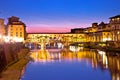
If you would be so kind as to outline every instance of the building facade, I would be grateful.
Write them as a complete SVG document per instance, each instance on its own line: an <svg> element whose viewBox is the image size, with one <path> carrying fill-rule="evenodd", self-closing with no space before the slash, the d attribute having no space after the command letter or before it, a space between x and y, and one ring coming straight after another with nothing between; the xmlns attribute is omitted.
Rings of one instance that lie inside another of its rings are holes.
<svg viewBox="0 0 120 80"><path fill-rule="evenodd" d="M110 17L110 23L109 23L111 28L112 38L113 41L120 41L120 15L118 15L116 16Z"/></svg>
<svg viewBox="0 0 120 80"><path fill-rule="evenodd" d="M76 42L109 42L107 41L119 42L120 40L120 15L118 15L116 16L111 17L108 19L110 19L109 23L107 23L101 22L100 24L96 23L92 23L91 27L83 28L79 28L71 29L71 32L69 33L27 33L27 36L26 33L26 25L21 21L20 21L18 17L13 16L9 18L8 19L8 23L6 29L4 23L4 19L0 19L0 33L1 35L5 35L7 32L7 36L9 39L9 41L13 41L12 40L19 42L46 42L53 41L57 40L63 42L71 42L69 43Z"/></svg>
<svg viewBox="0 0 120 80"><path fill-rule="evenodd" d="M120 15L118 15L116 16L110 17L110 19L109 23L107 23L101 22L100 24L96 23L94 23L93 22L92 27L84 28L84 34L86 34L86 38L87 42L103 42L110 41L119 42L120 40ZM74 34L76 31L75 30L77 29L71 29L74 30Z"/></svg>
<svg viewBox="0 0 120 80"><path fill-rule="evenodd" d="M14 16L13 16L9 18L8 19L7 30L7 34L10 39L11 40L19 42L23 42L25 40L26 36L26 25L21 21L19 21L19 18Z"/></svg>
<svg viewBox="0 0 120 80"><path fill-rule="evenodd" d="M6 34L5 24L4 23L4 19L0 19L0 35L3 36Z"/></svg>
<svg viewBox="0 0 120 80"><path fill-rule="evenodd" d="M51 40L49 39L54 39L59 40L63 42L96 42L98 43L112 41L117 42L115 41L119 42L120 40L120 15L112 17L111 16L109 23L107 23L101 22L100 24L96 23L92 23L92 27L84 28L79 28L71 29L71 32L69 33L44 33L46 34L42 33L28 33L27 40L25 41L30 42L42 42L46 40L48 40L45 42L49 42Z"/></svg>

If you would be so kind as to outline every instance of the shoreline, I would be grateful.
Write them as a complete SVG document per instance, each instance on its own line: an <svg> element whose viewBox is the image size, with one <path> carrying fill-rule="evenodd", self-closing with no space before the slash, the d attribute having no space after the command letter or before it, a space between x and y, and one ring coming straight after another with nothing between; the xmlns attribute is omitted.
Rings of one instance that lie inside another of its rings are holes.
<svg viewBox="0 0 120 80"><path fill-rule="evenodd" d="M24 58L22 59L10 66L4 71L2 72L1 79L0 80L20 80L21 75L23 68L29 61L27 58Z"/></svg>
<svg viewBox="0 0 120 80"><path fill-rule="evenodd" d="M24 52L22 53L27 55L22 56L19 60L11 65L8 65L5 70L2 71L1 74L0 80L20 80L20 79L22 75L22 71L25 65L27 65L28 61L29 63L29 58L27 57L29 54L29 53L27 50L25 54Z"/></svg>
<svg viewBox="0 0 120 80"><path fill-rule="evenodd" d="M84 48L95 49L97 49L102 50L108 52L120 52L120 49L118 48L105 47L100 47L93 45L95 46L89 46L88 48L88 46Z"/></svg>

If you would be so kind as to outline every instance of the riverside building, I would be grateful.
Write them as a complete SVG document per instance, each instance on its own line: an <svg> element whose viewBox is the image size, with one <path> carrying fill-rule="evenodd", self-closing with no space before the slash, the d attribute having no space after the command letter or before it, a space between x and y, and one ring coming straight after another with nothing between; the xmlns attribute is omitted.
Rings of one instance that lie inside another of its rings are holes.
<svg viewBox="0 0 120 80"><path fill-rule="evenodd" d="M13 16L9 18L8 17L8 22L6 26L4 24L4 19L0 19L0 34L4 35L6 32L7 36L7 40L9 37L9 41L13 41L12 40L19 42L34 42L39 43L44 42L57 41L66 43L69 42L67 43L80 42L78 43L83 42L92 42L96 43L95 42L99 43L104 42L119 42L120 40L120 15L115 16L108 18L110 19L109 23L106 23L102 22L98 24L99 23L92 23L92 26L91 27L83 28L79 28L71 29L71 32L67 33L26 33L26 25L21 21L20 21L18 17Z"/></svg>
<svg viewBox="0 0 120 80"><path fill-rule="evenodd" d="M7 30L7 34L9 38L10 41L13 41L11 40L19 42L24 42L24 41L26 37L26 25L21 21L20 21L18 17L13 16L9 18L8 19Z"/></svg>

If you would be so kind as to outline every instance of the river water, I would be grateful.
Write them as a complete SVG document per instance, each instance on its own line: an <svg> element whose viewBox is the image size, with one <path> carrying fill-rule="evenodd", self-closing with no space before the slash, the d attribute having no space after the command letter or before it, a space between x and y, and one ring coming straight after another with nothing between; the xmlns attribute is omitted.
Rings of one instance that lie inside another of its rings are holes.
<svg viewBox="0 0 120 80"><path fill-rule="evenodd" d="M63 49L63 50L59 52L60 51L51 51L53 52L46 50L42 50L32 51L30 56L31 58L30 62L26 65L23 71L23 75L21 76L21 80L120 80L120 57L119 53L112 52L114 53L107 52L107 53L103 51L97 50L93 50L81 49L78 51L72 51L68 49Z"/></svg>

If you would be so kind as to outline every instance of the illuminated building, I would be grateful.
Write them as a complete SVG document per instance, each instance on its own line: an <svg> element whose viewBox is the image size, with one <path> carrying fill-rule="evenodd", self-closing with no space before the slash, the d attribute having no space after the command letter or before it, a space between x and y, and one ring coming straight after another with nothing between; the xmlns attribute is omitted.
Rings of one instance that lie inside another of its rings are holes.
<svg viewBox="0 0 120 80"><path fill-rule="evenodd" d="M48 42L53 39L58 40L62 42L70 42L68 43L77 42L102 42L111 41L115 41L120 39L119 33L120 21L119 23L120 19L120 16L114 16L116 17L111 17L110 23L106 23L102 22L100 24L96 23L92 23L92 27L84 28L79 28L71 29L71 33L37 33L39 34L35 33L28 33L27 40L25 41L30 42L40 42L45 41L43 42ZM116 28L117 27L119 28ZM116 35L118 36L115 36Z"/></svg>
<svg viewBox="0 0 120 80"><path fill-rule="evenodd" d="M67 46L69 43L78 42L103 42L110 41L108 42L112 41L117 42L115 41L120 41L120 15L118 15L110 18L110 22L108 23L101 22L100 24L96 23L96 22L91 24L93 25L91 27L83 28L79 28L71 29L71 32L69 33L28 33L26 37L26 25L21 21L19 21L19 19L20 18L13 16L9 18L8 17L8 22L6 31L5 32L4 21L3 19L0 19L0 34L2 34L2 35L6 33L7 33L7 36L5 38L10 39L6 41L8 41L15 40L13 41L18 40L20 40L17 42L24 42L22 41L37 43L42 43L47 44L45 43L57 42L55 41L65 43Z"/></svg>
<svg viewBox="0 0 120 80"><path fill-rule="evenodd" d="M83 33L87 35L85 35L86 41L87 42L99 42L114 41L120 41L120 15L118 15L110 18L110 22L108 23L101 22L100 24L96 23L94 23L93 22L92 27L84 28L84 30L82 30L83 32ZM81 30L81 29L77 30L79 29L75 30L77 29L71 29L74 30L74 33L78 33L78 31L81 31Z"/></svg>
<svg viewBox="0 0 120 80"><path fill-rule="evenodd" d="M6 32L5 28L4 19L0 19L0 35L3 36L4 36Z"/></svg>
<svg viewBox="0 0 120 80"><path fill-rule="evenodd" d="M15 41L19 42L23 42L25 40L26 34L26 25L21 21L19 21L19 18L14 16L13 16L9 18L8 17L7 31L8 37L12 40L13 39Z"/></svg>
<svg viewBox="0 0 120 80"><path fill-rule="evenodd" d="M120 41L120 15L115 16L111 17L110 18L110 23L112 36L112 40L115 41Z"/></svg>
<svg viewBox="0 0 120 80"><path fill-rule="evenodd" d="M97 32L98 27L98 23L92 23L92 27L85 28L85 33L90 33Z"/></svg>

